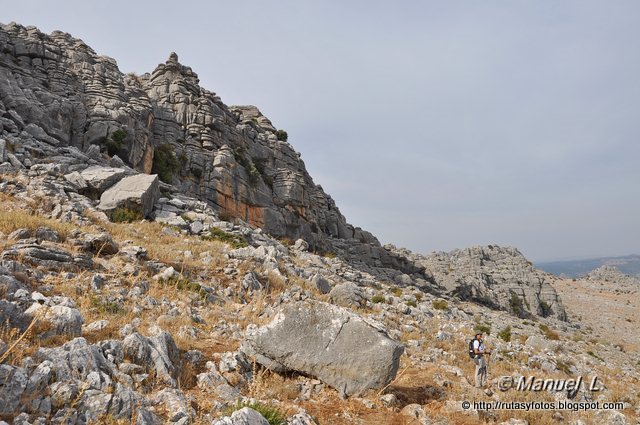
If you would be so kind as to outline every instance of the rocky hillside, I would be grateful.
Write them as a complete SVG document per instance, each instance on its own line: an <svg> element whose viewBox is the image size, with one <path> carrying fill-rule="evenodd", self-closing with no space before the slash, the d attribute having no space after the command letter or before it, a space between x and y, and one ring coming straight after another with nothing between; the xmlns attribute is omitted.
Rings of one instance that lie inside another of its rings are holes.
<svg viewBox="0 0 640 425"><path fill-rule="evenodd" d="M113 59L97 56L87 45L65 33L42 34L35 28L9 24L0 28L0 377L0 420L15 424L66 423L265 425L358 424L474 424L490 422L545 424L586 420L596 423L633 423L639 415L638 352L621 348L580 323L580 316L592 308L573 304L568 315L553 286L562 283L537 270L514 248L487 246L425 256L391 246L382 247L371 234L348 225L329 196L314 184L286 137L252 106L229 107L198 85L197 76L173 55L148 76L121 75ZM597 373L607 385L600 393L582 387L576 395L561 391L527 392L499 391L499 376L539 375L564 379ZM528 411L462 409L462 401L614 401L616 409ZM472 387L473 365L466 354L468 337L478 331L486 332L495 351L488 389Z"/></svg>

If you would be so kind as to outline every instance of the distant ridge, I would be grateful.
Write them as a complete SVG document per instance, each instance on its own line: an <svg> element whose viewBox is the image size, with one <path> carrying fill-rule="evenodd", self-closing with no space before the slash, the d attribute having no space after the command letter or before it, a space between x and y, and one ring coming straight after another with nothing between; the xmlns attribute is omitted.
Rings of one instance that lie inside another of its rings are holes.
<svg viewBox="0 0 640 425"><path fill-rule="evenodd" d="M611 266L616 268L623 273L632 276L640 276L640 255L634 254L615 257L607 257L579 260L544 262L536 263L535 266L547 272L558 276L563 275L571 278L575 278L583 276L593 270L603 266Z"/></svg>

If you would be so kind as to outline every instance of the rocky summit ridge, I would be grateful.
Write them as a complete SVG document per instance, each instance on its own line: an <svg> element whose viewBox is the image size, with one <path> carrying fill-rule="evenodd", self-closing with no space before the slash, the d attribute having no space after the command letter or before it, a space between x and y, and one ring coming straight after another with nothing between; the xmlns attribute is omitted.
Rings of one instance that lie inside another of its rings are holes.
<svg viewBox="0 0 640 425"><path fill-rule="evenodd" d="M516 248L491 245L423 255L378 242L372 234L348 224L330 196L315 184L283 130L279 130L254 106L229 106L199 85L198 76L173 53L149 75L121 74L114 59L97 55L89 46L63 32L45 33L13 23L0 26L0 334L0 419L14 423L263 424L477 423L514 419L506 412L462 411L460 401L477 397L493 400L521 399L521 395L496 392L497 377L486 391L475 390L468 379L472 369L465 349L469 335L480 330L490 335L503 369L516 373L585 374L594 370L617 377L605 394L623 401L625 412L599 410L588 417L608 421L634 417L638 358L619 347L587 340L590 332L569 317L554 287L557 278L535 269ZM528 398L567 401L567 393L527 394ZM575 413L541 415L547 423L578 418ZM578 400L591 402L597 396L582 388ZM620 388L633 389L628 397L619 394Z"/></svg>

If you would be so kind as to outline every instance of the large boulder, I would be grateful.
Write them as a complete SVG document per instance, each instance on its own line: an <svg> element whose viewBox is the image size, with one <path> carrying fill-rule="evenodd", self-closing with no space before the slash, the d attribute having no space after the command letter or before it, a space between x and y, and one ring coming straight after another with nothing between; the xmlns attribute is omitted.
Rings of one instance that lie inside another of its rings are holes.
<svg viewBox="0 0 640 425"><path fill-rule="evenodd" d="M338 306L320 302L308 301L290 304L277 314L270 324L260 328L248 328L241 350L267 368L278 372L285 371L295 371L316 377L346 395L358 395L369 389L381 389L393 380L398 370L400 357L404 350L403 346L388 337L380 324L366 319Z"/></svg>
<svg viewBox="0 0 640 425"><path fill-rule="evenodd" d="M108 214L119 208L126 208L141 215L143 217L148 217L152 211L154 203L159 199L159 181L157 175L138 174L133 176L126 177L121 180L102 194L98 208Z"/></svg>

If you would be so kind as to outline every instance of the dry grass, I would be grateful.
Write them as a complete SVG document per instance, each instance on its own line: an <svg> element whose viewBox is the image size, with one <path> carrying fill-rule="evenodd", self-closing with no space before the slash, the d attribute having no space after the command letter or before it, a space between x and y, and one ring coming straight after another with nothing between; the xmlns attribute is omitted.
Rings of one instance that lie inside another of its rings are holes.
<svg viewBox="0 0 640 425"><path fill-rule="evenodd" d="M67 237L69 233L78 227L72 224L60 222L56 220L50 219L34 213L30 213L18 204L10 201L4 201L2 209L0 212L0 231L8 235L12 232L18 229L25 228L31 230L35 230L40 227L48 227L58 232L63 240Z"/></svg>

